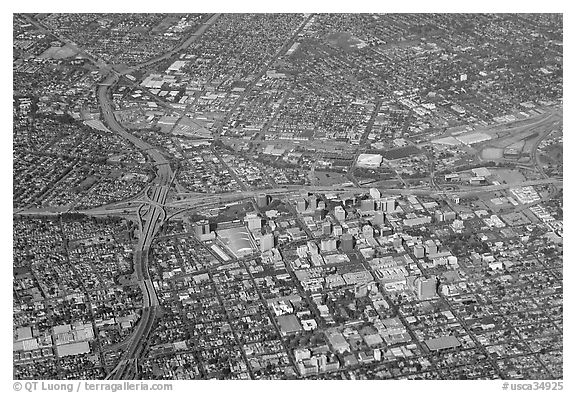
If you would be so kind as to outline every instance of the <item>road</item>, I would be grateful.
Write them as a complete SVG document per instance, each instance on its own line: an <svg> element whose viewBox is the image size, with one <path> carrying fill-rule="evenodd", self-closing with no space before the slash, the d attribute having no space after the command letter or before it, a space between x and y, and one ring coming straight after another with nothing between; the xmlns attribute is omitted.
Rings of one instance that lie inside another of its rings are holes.
<svg viewBox="0 0 576 393"><path fill-rule="evenodd" d="M121 379L134 378L137 374L135 368L146 344L160 308L159 300L150 278L148 266L149 249L156 234L166 219L166 212L164 208L170 186L174 179L174 175L168 159L156 148L125 130L118 122L115 117L110 100L110 90L119 81L121 74L115 72L109 74L103 83L99 85L97 94L104 122L110 130L114 131L146 154L154 162L156 169L156 177L153 184L146 192L143 204L138 207L138 218L141 229L139 240L134 250L134 267L136 279L142 290L143 296L143 305L142 314L134 332L127 341L128 346L122 358L106 379ZM219 14L215 14L183 43L177 47L159 57L124 71L125 74L150 65L168 58L192 43L218 18Z"/></svg>
<svg viewBox="0 0 576 393"><path fill-rule="evenodd" d="M272 196L298 195L302 192L321 193L369 193L370 187L315 186L288 186L279 188L262 189L240 192L233 192L217 194L180 193L181 199L166 203L165 196L162 201L146 200L126 202L126 204L113 204L77 212L95 216L130 215L135 208L143 203L165 209L167 214L172 215L168 210L178 210L182 211L204 207L221 205L223 203L233 202L251 198L262 193ZM463 197L513 188L526 186L551 185L558 187L563 187L563 179L551 178L532 180L519 183L475 187L471 186L465 187L452 191L444 191L427 188L417 189L381 189L382 195L415 195L444 198L451 195ZM14 211L14 214L37 216L48 215L56 215L60 213L46 209L19 209Z"/></svg>

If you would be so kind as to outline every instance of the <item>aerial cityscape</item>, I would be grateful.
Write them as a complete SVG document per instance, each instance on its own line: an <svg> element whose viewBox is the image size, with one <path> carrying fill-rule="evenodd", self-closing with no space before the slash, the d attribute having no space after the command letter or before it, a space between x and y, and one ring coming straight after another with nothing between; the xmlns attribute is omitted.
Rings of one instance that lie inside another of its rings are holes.
<svg viewBox="0 0 576 393"><path fill-rule="evenodd" d="M434 380L563 380L563 14L278 14L36 13L13 15L13 379L18 380L370 379Z"/></svg>

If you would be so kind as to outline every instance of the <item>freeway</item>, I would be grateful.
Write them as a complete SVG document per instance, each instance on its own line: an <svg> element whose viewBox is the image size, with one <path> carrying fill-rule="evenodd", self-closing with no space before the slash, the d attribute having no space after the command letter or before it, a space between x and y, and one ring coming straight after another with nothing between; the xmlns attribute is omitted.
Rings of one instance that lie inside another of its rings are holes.
<svg viewBox="0 0 576 393"><path fill-rule="evenodd" d="M120 362L108 375L106 379L121 379L132 378L136 376L135 368L145 346L160 308L159 300L149 275L148 263L150 246L159 229L166 219L166 212L164 208L170 186L174 178L174 174L166 157L156 148L126 131L116 120L109 97L109 91L119 80L121 74L115 72L109 74L103 83L99 85L97 94L104 122L110 129L132 143L139 149L146 153L155 164L157 172L154 180L155 184L147 189L143 199L143 204L139 206L137 214L141 230L139 240L134 252L134 267L136 279L142 290L143 296L143 305L142 314L134 332L127 341L128 346ZM214 15L191 36L184 43L159 57L135 67L136 69L148 66L154 63L170 57L196 40L220 15ZM121 205L122 212L126 213L127 207ZM129 73L134 69L128 69L123 73ZM145 211L144 206L148 207Z"/></svg>
<svg viewBox="0 0 576 393"><path fill-rule="evenodd" d="M166 203L165 195L161 201L148 200L129 202L133 204L145 204L159 208L185 211L205 207L252 198L258 194L264 193L271 196L277 195L298 195L304 192L317 193L369 193L370 187L314 186L287 186L282 188L262 189L240 192L233 192L217 194L180 193L181 199ZM383 195L417 195L443 198L452 195L462 197L503 190L516 187L544 185L548 184L558 187L562 187L562 179L552 178L533 180L517 183L475 187L471 186L462 187L458 190L446 191L427 188L417 189L380 189ZM77 212L97 216L128 215L135 208L124 205L111 204L109 205ZM29 209L27 210L19 210L16 214L27 215L47 215L60 213L44 209Z"/></svg>
<svg viewBox="0 0 576 393"><path fill-rule="evenodd" d="M236 192L219 194L215 195L213 194L188 198L173 201L164 205L167 208L190 206L208 202L228 202L240 199L250 198L262 193L270 195L297 194L302 192L321 193L366 193L370 191L370 187L314 186L288 186L282 188L253 190L240 193ZM549 184L562 185L562 179L549 178L549 179L532 180L514 184L505 184L476 187L463 187L459 190L451 191L450 192L426 188L427 189L385 189L381 190L383 194L394 195L424 195L433 197L438 196L454 195L463 196L496 191L517 187Z"/></svg>

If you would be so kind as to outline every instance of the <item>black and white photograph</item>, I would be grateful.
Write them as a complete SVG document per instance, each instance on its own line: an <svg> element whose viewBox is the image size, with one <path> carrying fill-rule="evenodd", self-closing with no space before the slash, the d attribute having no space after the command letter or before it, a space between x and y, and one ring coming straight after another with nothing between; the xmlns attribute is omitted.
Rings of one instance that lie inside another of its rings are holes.
<svg viewBox="0 0 576 393"><path fill-rule="evenodd" d="M53 391L138 390L191 391L195 380L379 380L377 392L422 381L459 380L450 388L462 389L463 380L499 380L486 391L565 389L563 287L563 63L565 18L561 8L556 12L455 12L437 6L437 12L384 12L319 12L302 12L296 5L284 12L195 12L195 3L179 4L179 12L104 12L74 12L12 12L12 135L6 137L5 150L12 143L12 223L6 220L6 261L12 260L12 294L3 295L6 308L12 307L12 372L7 391Z"/></svg>

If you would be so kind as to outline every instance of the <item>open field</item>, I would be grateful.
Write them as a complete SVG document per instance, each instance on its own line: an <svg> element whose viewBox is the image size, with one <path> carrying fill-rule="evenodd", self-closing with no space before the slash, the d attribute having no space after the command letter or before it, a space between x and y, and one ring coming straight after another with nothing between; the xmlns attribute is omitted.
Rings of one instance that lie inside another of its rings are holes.
<svg viewBox="0 0 576 393"><path fill-rule="evenodd" d="M339 173L333 172L326 172L314 171L315 175L318 180L318 184L322 186L328 186L345 183L349 181L344 175Z"/></svg>
<svg viewBox="0 0 576 393"><path fill-rule="evenodd" d="M53 46L49 48L43 53L40 56L40 58L44 58L61 59L70 57L75 56L78 52L67 44L61 47Z"/></svg>
<svg viewBox="0 0 576 393"><path fill-rule="evenodd" d="M501 148L488 147L484 149L483 149L481 153L481 155L482 159L486 160L490 160L499 159L503 158L503 149Z"/></svg>

